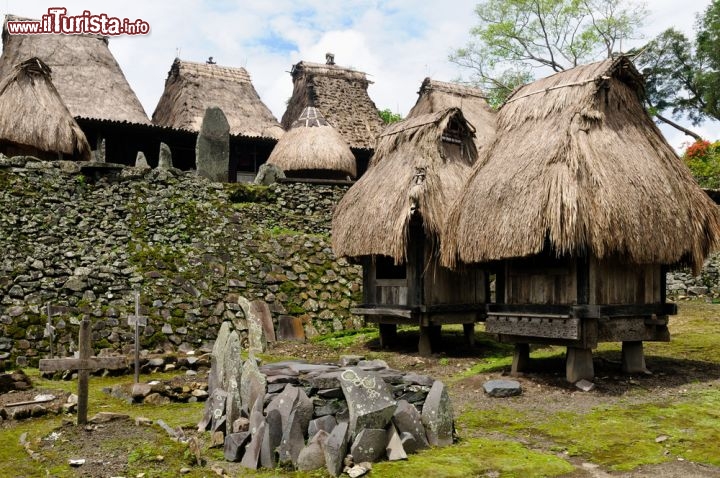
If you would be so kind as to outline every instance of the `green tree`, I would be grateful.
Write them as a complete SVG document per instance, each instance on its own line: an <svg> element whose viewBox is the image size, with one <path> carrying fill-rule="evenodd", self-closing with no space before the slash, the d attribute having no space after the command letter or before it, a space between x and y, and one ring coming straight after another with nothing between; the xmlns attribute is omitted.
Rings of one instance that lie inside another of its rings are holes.
<svg viewBox="0 0 720 478"><path fill-rule="evenodd" d="M398 113L393 113L388 107L382 110L378 110L378 113L384 124L389 124L397 122L403 120L402 116Z"/></svg>
<svg viewBox="0 0 720 478"><path fill-rule="evenodd" d="M527 82L534 77L533 70L543 66L557 72L603 56L611 57L621 45L622 40L634 39L636 31L647 14L644 4L631 0L484 0L476 6L475 12L479 20L478 25L471 30L473 40L450 55L450 61L471 70L471 81L485 90L496 103L502 100L517 86Z"/></svg>
<svg viewBox="0 0 720 478"><path fill-rule="evenodd" d="M714 0L705 11L703 16L699 18L696 44L697 48L697 55L706 68L699 73L699 80L705 105L704 112L716 119L720 119L720 0Z"/></svg>

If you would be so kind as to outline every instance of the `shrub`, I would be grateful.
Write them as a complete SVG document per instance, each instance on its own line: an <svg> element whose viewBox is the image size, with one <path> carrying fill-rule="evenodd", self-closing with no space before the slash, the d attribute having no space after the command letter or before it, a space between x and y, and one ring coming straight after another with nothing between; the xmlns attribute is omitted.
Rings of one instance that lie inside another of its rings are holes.
<svg viewBox="0 0 720 478"><path fill-rule="evenodd" d="M713 143L702 141L698 141L688 146L683 156L684 161L690 169L693 175L701 187L712 189L720 189L720 140Z"/></svg>

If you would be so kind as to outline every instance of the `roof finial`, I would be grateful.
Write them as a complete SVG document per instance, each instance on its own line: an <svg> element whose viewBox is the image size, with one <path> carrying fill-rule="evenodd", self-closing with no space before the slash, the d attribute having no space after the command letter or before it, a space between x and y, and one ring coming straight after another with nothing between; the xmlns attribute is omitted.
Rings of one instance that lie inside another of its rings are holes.
<svg viewBox="0 0 720 478"><path fill-rule="evenodd" d="M329 52L325 54L326 60L326 64L329 65L335 65L335 63L334 59L335 55L333 53Z"/></svg>
<svg viewBox="0 0 720 478"><path fill-rule="evenodd" d="M213 60L213 56L210 56L206 62L206 64L213 65L217 63Z"/></svg>

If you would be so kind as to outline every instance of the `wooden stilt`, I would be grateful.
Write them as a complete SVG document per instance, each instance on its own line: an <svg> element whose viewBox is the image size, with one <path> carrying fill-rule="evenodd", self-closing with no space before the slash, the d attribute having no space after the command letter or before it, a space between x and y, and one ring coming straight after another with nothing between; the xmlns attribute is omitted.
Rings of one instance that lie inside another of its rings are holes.
<svg viewBox="0 0 720 478"><path fill-rule="evenodd" d="M529 355L529 344L523 343L516 343L513 358L511 369L511 375L515 376L528 370L530 358Z"/></svg>

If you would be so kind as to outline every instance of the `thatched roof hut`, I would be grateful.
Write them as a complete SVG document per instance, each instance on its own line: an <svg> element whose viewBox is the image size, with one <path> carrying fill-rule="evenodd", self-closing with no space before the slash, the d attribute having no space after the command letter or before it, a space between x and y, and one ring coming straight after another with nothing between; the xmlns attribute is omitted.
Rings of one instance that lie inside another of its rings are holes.
<svg viewBox="0 0 720 478"><path fill-rule="evenodd" d="M438 240L444 227L448 208L458 196L477 156L473 141L474 131L457 107L407 119L391 125L385 129L378 140L378 145L368 170L349 190L337 206L333 220L332 237L333 248L337 256L383 255L391 257L398 263L406 261L409 223L414 216L420 216L427 236Z"/></svg>
<svg viewBox="0 0 720 478"><path fill-rule="evenodd" d="M333 249L336 255L353 257L363 264L363 304L352 310L379 324L381 345L386 346L394 342L397 324L416 325L420 328L419 351L422 356L431 353L442 324L463 324L467 340L472 341L475 323L484 311L489 292L486 272L479 268L463 267L453 271L440 266L438 256L447 210L459 194L477 156L473 127L465 119L459 108L450 109L406 119L391 125L382 132L369 169L347 192L336 208L333 219L332 238Z"/></svg>
<svg viewBox="0 0 720 478"><path fill-rule="evenodd" d="M31 58L15 66L13 71L0 82L0 111L5 112L0 117L0 152L9 155L18 155L25 154L37 156L43 159L67 159L90 160L90 147L84 134L63 102L51 79L51 69L38 58Z"/></svg>
<svg viewBox="0 0 720 478"><path fill-rule="evenodd" d="M716 206L698 186L687 168L668 144L643 107L640 98L643 93L642 77L625 56L567 70L519 88L499 110L497 136L483 153L459 200L454 205L448 221L447 240L443 242L443 261L448 264L481 262L534 255L548 249L557 255L591 255L600 259L613 255L636 264L663 264L688 263L698 270L707 254L720 245L720 215Z"/></svg>
<svg viewBox="0 0 720 478"><path fill-rule="evenodd" d="M357 172L355 158L347 143L334 127L329 124L316 107L306 107L298 119L292 124L291 128L278 142L266 163L276 165L289 177L340 179L355 177Z"/></svg>
<svg viewBox="0 0 720 478"><path fill-rule="evenodd" d="M15 65L31 57L39 58L52 69L54 84L73 117L145 124L149 123L147 116L140 102L128 83L119 66L108 47L108 38L96 35L55 35L51 34L29 35L10 35L7 29L7 22L17 20L32 20L11 15L6 15L2 36L3 50L0 60L0 78L10 74Z"/></svg>
<svg viewBox="0 0 720 478"><path fill-rule="evenodd" d="M206 109L210 107L218 107L222 109L230 125L230 134L235 136L256 137L279 139L284 131L270 111L262 101L252 84L250 76L244 68L225 67L212 63L198 63L181 60L176 57L166 79L164 91L152 116L153 123L184 130L199 131Z"/></svg>
<svg viewBox="0 0 720 478"><path fill-rule="evenodd" d="M422 82L416 103L406 117L412 117L444 110L453 107L457 107L461 109L465 118L475 129L475 144L479 150L493 139L495 131L495 117L496 113L487 103L485 94L478 88L465 85L434 80L428 77Z"/></svg>
<svg viewBox="0 0 720 478"><path fill-rule="evenodd" d="M368 95L367 88L372 82L368 80L365 73L336 65L332 62L327 65L301 61L293 66L291 71L294 87L293 92L281 122L284 128L288 130L306 106L315 106L320 110L330 124L336 128L353 150L374 150L375 141L383 126L375 104Z"/></svg>

